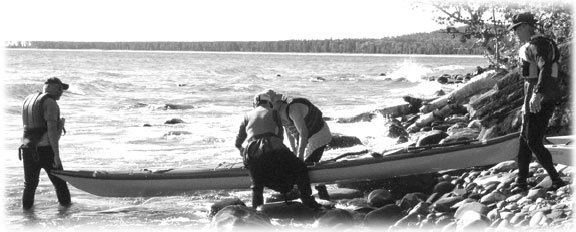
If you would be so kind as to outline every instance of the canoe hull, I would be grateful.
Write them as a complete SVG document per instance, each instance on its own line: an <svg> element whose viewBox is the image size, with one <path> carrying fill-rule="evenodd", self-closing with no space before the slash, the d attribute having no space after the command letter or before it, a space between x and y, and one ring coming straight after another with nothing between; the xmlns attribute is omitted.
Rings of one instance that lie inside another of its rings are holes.
<svg viewBox="0 0 576 232"><path fill-rule="evenodd" d="M517 133L490 140L466 145L405 152L378 158L368 158L330 163L309 167L309 174L312 183L331 183L366 180L374 180L416 174L437 172L437 171L495 164L500 162L514 159L517 153L518 145ZM55 175L65 180L76 188L95 195L109 197L142 197L182 195L187 193L202 190L239 189L248 189L251 183L247 170L238 168L230 169L206 169L202 170L192 169L178 169L155 171L68 171L54 171Z"/></svg>
<svg viewBox="0 0 576 232"><path fill-rule="evenodd" d="M553 162L570 166L571 166L575 163L573 163L574 159L573 160L574 152L574 146L561 144L557 144L559 145L545 145L545 146L550 152L552 156Z"/></svg>

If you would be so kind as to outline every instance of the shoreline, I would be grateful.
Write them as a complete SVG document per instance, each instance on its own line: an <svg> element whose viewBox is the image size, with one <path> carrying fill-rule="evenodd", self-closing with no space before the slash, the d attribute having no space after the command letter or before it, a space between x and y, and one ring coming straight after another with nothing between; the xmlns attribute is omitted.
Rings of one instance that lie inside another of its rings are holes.
<svg viewBox="0 0 576 232"><path fill-rule="evenodd" d="M312 53L284 52L243 52L233 51L229 52L219 51L178 51L156 50L114 50L92 49L52 49L30 48L2 48L6 51L12 50L16 51L21 50L44 51L74 51L97 52L123 52L146 53L179 53L202 54L253 54L258 55L258 54L281 55L291 55L314 56L356 56L379 57L449 57L472 58L481 58L485 56L481 55L439 55L435 54L431 55L423 54L382 54L360 53Z"/></svg>

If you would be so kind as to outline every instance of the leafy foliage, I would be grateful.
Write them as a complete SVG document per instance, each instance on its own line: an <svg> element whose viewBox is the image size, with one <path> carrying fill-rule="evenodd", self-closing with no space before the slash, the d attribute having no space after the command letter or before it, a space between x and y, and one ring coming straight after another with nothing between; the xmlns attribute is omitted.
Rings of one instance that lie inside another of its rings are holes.
<svg viewBox="0 0 576 232"><path fill-rule="evenodd" d="M572 40L572 28L571 1L536 1L532 0L490 1L466 0L460 1L430 0L424 3L432 6L435 22L446 26L444 33L452 34L453 39L457 37L462 43L471 39L475 40L475 45L484 49L485 54L492 63L499 66L513 66L519 45L515 35L507 28L511 23L512 15L523 12L532 12L538 21L537 29L540 33L544 34L560 43Z"/></svg>

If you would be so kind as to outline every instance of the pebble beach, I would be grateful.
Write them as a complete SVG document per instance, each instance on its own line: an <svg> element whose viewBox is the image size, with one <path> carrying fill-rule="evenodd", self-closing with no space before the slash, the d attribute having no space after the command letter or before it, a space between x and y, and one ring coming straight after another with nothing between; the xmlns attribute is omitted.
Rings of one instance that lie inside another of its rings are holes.
<svg viewBox="0 0 576 232"><path fill-rule="evenodd" d="M211 215L211 229L224 230L258 229L267 230L335 230L354 231L358 230L377 231L551 231L574 231L573 209L574 203L572 178L574 170L572 166L557 164L556 168L567 185L554 191L547 191L551 184L550 178L537 162L530 163L529 191L519 191L514 182L518 171L515 161L507 161L490 167L471 168L462 170L452 170L417 176L394 178L386 181L347 185L327 185L329 199L321 199L315 194L319 203L323 205L322 210L313 210L296 201L286 202L273 194L268 197L266 204L257 210L249 208L251 204L237 199L226 199L213 204ZM415 182L415 185L434 187L424 187L419 192L410 192L415 186L408 181L427 179L425 184ZM385 187L395 183L395 187ZM406 183L398 185L398 181Z"/></svg>

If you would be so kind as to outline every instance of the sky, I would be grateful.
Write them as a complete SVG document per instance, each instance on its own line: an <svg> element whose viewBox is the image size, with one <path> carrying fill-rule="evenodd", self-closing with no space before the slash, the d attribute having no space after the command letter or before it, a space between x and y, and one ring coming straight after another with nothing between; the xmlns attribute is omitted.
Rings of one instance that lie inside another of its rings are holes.
<svg viewBox="0 0 576 232"><path fill-rule="evenodd" d="M6 41L156 41L266 41L300 39L380 38L422 32L431 32L445 27L434 23L428 11L414 9L412 4L415 0L288 0L114 0L8 0L0 2L0 21L3 32L0 39Z"/></svg>

